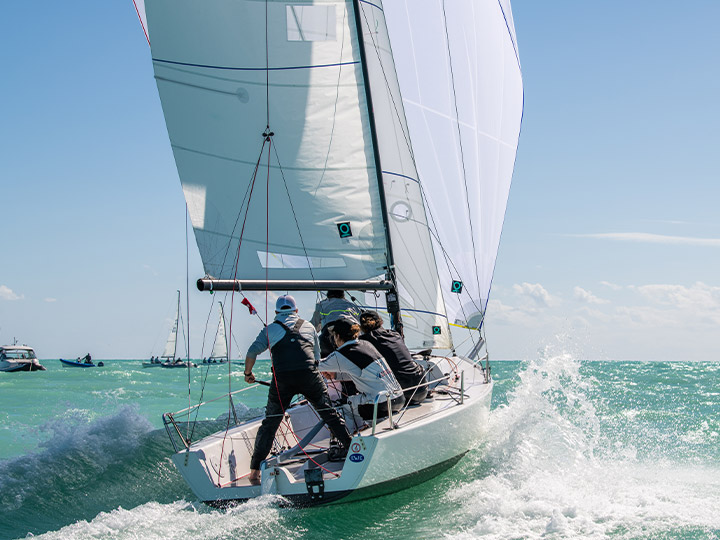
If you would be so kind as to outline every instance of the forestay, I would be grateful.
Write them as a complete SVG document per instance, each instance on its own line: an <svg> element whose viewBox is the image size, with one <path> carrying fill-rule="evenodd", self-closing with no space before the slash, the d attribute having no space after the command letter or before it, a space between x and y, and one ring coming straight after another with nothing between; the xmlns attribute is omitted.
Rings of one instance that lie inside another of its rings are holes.
<svg viewBox="0 0 720 540"><path fill-rule="evenodd" d="M476 328L480 325L487 303L513 170L523 108L523 89L514 28L509 0L463 0L443 1L394 0L384 5L416 164L430 214L430 225L437 236L435 246L444 297L451 323Z"/></svg>

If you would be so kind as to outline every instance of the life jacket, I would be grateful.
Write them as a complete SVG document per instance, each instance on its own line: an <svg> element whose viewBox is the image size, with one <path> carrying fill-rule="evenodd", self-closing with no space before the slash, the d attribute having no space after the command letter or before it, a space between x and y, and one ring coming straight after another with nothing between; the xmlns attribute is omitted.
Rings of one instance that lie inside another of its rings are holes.
<svg viewBox="0 0 720 540"><path fill-rule="evenodd" d="M381 356L375 347L370 343L362 341L359 341L343 347L337 351L362 370L366 368Z"/></svg>
<svg viewBox="0 0 720 540"><path fill-rule="evenodd" d="M285 334L276 344L271 347L271 354L274 372L293 371L307 369L315 369L317 365L314 353L314 342L300 334L300 329L305 321L299 318L292 329L279 321L275 321L270 324L278 324L285 330Z"/></svg>

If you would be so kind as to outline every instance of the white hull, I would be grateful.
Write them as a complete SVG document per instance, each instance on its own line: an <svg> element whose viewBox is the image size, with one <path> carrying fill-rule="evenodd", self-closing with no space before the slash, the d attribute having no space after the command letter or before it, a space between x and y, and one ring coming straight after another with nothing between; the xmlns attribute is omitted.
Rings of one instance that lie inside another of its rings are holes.
<svg viewBox="0 0 720 540"><path fill-rule="evenodd" d="M273 454L262 464L262 484L254 487L248 483L249 462L256 433L262 419L256 419L210 436L173 455L172 460L199 499L214 506L221 506L266 494L279 494L294 504L303 506L360 499L400 490L439 474L455 463L482 438L488 422L493 382L485 383L481 367L454 357L454 361L459 364L458 379L448 386L439 386L433 399L393 417L398 428L393 429L388 419L378 422L374 436L370 427L354 435L347 458L344 462L327 462L323 450L327 447L329 434L325 427L316 435L306 450L314 449L313 459L324 471L314 475L321 485L309 488L306 478L313 482L313 474L305 472L318 467L301 452L290 463L280 464ZM301 439L318 421L315 412L304 402L287 411L292 430ZM293 446L298 440L281 427L275 440L284 448ZM459 374L464 371L465 396L460 404L459 390L461 384Z"/></svg>

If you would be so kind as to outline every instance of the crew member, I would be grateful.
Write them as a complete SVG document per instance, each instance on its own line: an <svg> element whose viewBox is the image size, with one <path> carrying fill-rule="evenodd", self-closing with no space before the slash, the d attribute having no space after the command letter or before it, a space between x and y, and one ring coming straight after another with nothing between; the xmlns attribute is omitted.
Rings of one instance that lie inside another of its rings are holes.
<svg viewBox="0 0 720 540"><path fill-rule="evenodd" d="M328 356L335 348L334 343L330 337L329 332L334 322L341 318L351 318L358 322L362 310L354 303L346 299L344 291L340 290L331 290L327 292L327 298L316 304L315 311L310 321L320 333L320 345L322 358Z"/></svg>
<svg viewBox="0 0 720 540"><path fill-rule="evenodd" d="M256 382L252 369L259 354L270 348L273 373L266 409L266 416L258 431L250 466L250 484L258 484L261 478L260 465L270 451L276 431L293 397L298 394L304 395L340 443L340 447L331 447L327 456L332 460L344 459L351 439L343 420L332 406L325 383L317 368L320 355L317 333L311 324L299 318L294 298L288 294L277 299L275 320L259 333L246 354L244 376L247 383Z"/></svg>
<svg viewBox="0 0 720 540"><path fill-rule="evenodd" d="M387 362L400 385L404 390L405 399L412 404L420 404L427 396L428 391L427 386L418 386L425 382L425 370L414 360L401 335L395 331L383 328L383 320L376 311L365 311L360 316L360 326L363 333L359 338L373 344Z"/></svg>
<svg viewBox="0 0 720 540"><path fill-rule="evenodd" d="M385 392L391 399L391 407L393 412L400 410L405 402L402 390L392 371L382 356L373 345L366 341L358 341L360 326L351 320L341 319L335 322L331 330L337 349L320 363L320 370L337 379L352 380L359 393L348 397L348 403L353 411L366 420L371 420L373 416L374 401L381 392ZM388 416L387 400L383 399L378 406L378 417Z"/></svg>

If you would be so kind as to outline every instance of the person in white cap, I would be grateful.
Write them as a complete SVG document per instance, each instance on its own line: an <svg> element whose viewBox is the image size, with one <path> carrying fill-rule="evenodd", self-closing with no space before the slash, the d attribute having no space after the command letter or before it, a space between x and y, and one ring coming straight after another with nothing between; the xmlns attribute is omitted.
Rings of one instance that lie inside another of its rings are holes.
<svg viewBox="0 0 720 540"><path fill-rule="evenodd" d="M256 382L252 370L258 355L269 348L271 353L273 376L270 386L265 418L258 431L251 460L249 482L257 485L261 479L260 465L270 452L275 434L293 397L298 394L304 395L340 443L340 447L332 447L331 459L343 459L351 440L343 419L332 406L325 383L317 368L320 357L320 351L317 334L312 324L299 318L294 298L289 295L279 296L276 305L276 318L260 332L246 354L244 374L246 383Z"/></svg>

